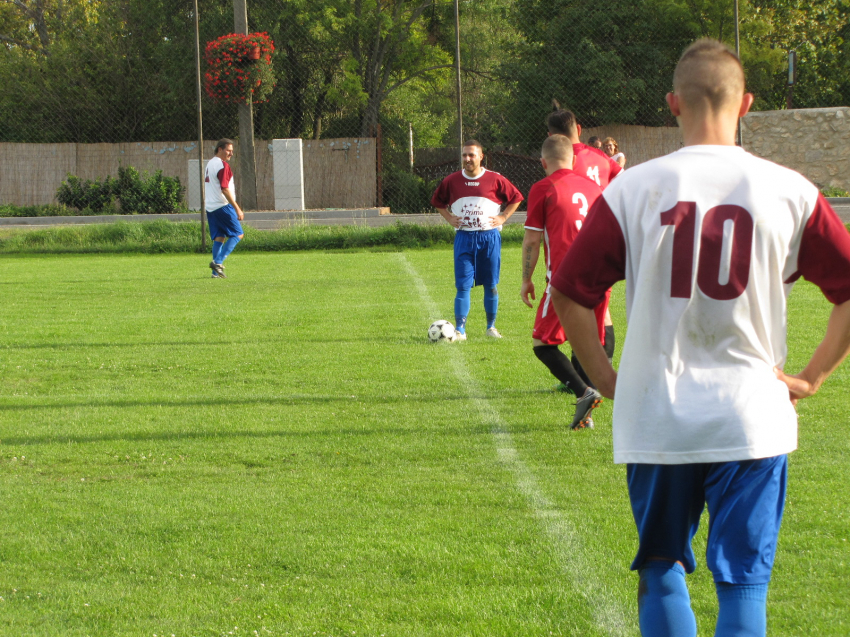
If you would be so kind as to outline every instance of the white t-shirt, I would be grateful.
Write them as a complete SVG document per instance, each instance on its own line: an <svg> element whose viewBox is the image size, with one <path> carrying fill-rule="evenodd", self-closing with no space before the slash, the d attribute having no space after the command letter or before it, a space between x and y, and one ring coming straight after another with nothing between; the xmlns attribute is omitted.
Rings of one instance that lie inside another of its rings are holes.
<svg viewBox="0 0 850 637"><path fill-rule="evenodd" d="M223 194L221 189L228 188L234 200L236 200L236 195L235 184L230 166L220 158L216 156L211 159L207 164L205 171L205 208L207 212L211 212L230 204Z"/></svg>
<svg viewBox="0 0 850 637"><path fill-rule="evenodd" d="M613 419L615 462L665 464L730 461L769 457L790 452L797 447L797 419L785 384L775 378L774 367L782 367L786 359L787 294L800 275L818 285L833 304L850 300L850 235L816 187L797 173L730 146L689 146L669 155L634 167L612 182L589 212L585 224L552 280L552 286L586 307L593 307L612 284L625 278L628 328L618 374Z"/></svg>

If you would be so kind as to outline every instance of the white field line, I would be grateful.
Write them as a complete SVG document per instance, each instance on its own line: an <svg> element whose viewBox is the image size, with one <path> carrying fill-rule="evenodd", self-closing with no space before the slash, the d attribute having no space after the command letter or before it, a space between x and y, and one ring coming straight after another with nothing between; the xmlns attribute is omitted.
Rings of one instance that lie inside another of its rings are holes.
<svg viewBox="0 0 850 637"><path fill-rule="evenodd" d="M626 620L624 609L605 583L598 578L596 564L605 557L593 551L593 538L580 538L574 526L559 508L545 495L533 473L521 458L512 441L512 437L495 407L490 403L480 385L468 370L463 353L463 344L448 346L447 353L455 376L477 409L482 422L490 426L499 461L513 473L517 487L527 500L530 507L548 537L558 564L571 581L572 590L585 598L597 624L606 634L617 637L634 634L633 622ZM411 278L430 321L439 319L439 309L431 297L423 280L403 252L398 257Z"/></svg>

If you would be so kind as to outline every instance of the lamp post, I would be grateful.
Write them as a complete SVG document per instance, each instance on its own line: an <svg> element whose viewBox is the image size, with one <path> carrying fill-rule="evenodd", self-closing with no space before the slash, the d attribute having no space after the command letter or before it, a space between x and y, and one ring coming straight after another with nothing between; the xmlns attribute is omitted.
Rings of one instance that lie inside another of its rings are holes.
<svg viewBox="0 0 850 637"><path fill-rule="evenodd" d="M455 22L456 39L455 44L456 87L457 105L458 131L459 157L462 168L463 141L462 96L461 79L460 41L459 4L459 0L454 0Z"/></svg>

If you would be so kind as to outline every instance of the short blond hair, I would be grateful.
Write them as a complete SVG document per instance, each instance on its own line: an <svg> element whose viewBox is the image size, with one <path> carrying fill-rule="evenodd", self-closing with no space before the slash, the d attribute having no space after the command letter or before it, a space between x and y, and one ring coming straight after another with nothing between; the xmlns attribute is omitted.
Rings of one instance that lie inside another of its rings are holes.
<svg viewBox="0 0 850 637"><path fill-rule="evenodd" d="M707 106L714 111L720 110L728 104L739 101L745 90L744 70L738 57L729 47L716 40L703 38L690 45L683 53L674 72L673 83L674 92L684 103L693 108L702 109Z"/></svg>
<svg viewBox="0 0 850 637"><path fill-rule="evenodd" d="M559 163L571 163L573 155L573 144L567 136L559 134L553 134L544 140L541 151L541 156L548 161L553 161Z"/></svg>
<svg viewBox="0 0 850 637"><path fill-rule="evenodd" d="M602 142L603 147L610 142L614 144L615 152L619 152L619 147L617 142L616 141L613 137L606 137Z"/></svg>

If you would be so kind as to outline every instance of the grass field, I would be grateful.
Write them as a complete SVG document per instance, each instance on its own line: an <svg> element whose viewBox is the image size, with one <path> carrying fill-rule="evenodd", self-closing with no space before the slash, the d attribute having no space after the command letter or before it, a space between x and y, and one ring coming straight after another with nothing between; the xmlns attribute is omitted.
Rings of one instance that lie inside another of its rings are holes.
<svg viewBox="0 0 850 637"><path fill-rule="evenodd" d="M424 335L431 320L452 317L451 252L442 249L375 253L235 253L228 261L228 280L211 280L203 255L3 256L0 260L0 372L0 634L17 636L212 635L384 636L636 635L636 576L627 570L636 545L621 466L612 465L609 401L597 410L595 431L568 432L573 402L548 390L554 382L529 350L533 314L519 299L519 247L504 248L499 326L505 339L485 340L480 288L474 291L468 342L431 346ZM816 397L800 404L800 449L791 456L788 504L769 604L770 635L850 635L847 457L848 372L845 363ZM815 288L802 282L792 294L789 370L799 368L819 340L830 308ZM704 528L697 537L698 571L689 578L701 636L713 635L714 589L702 558ZM624 334L623 286L616 287L612 308L620 342Z"/></svg>

